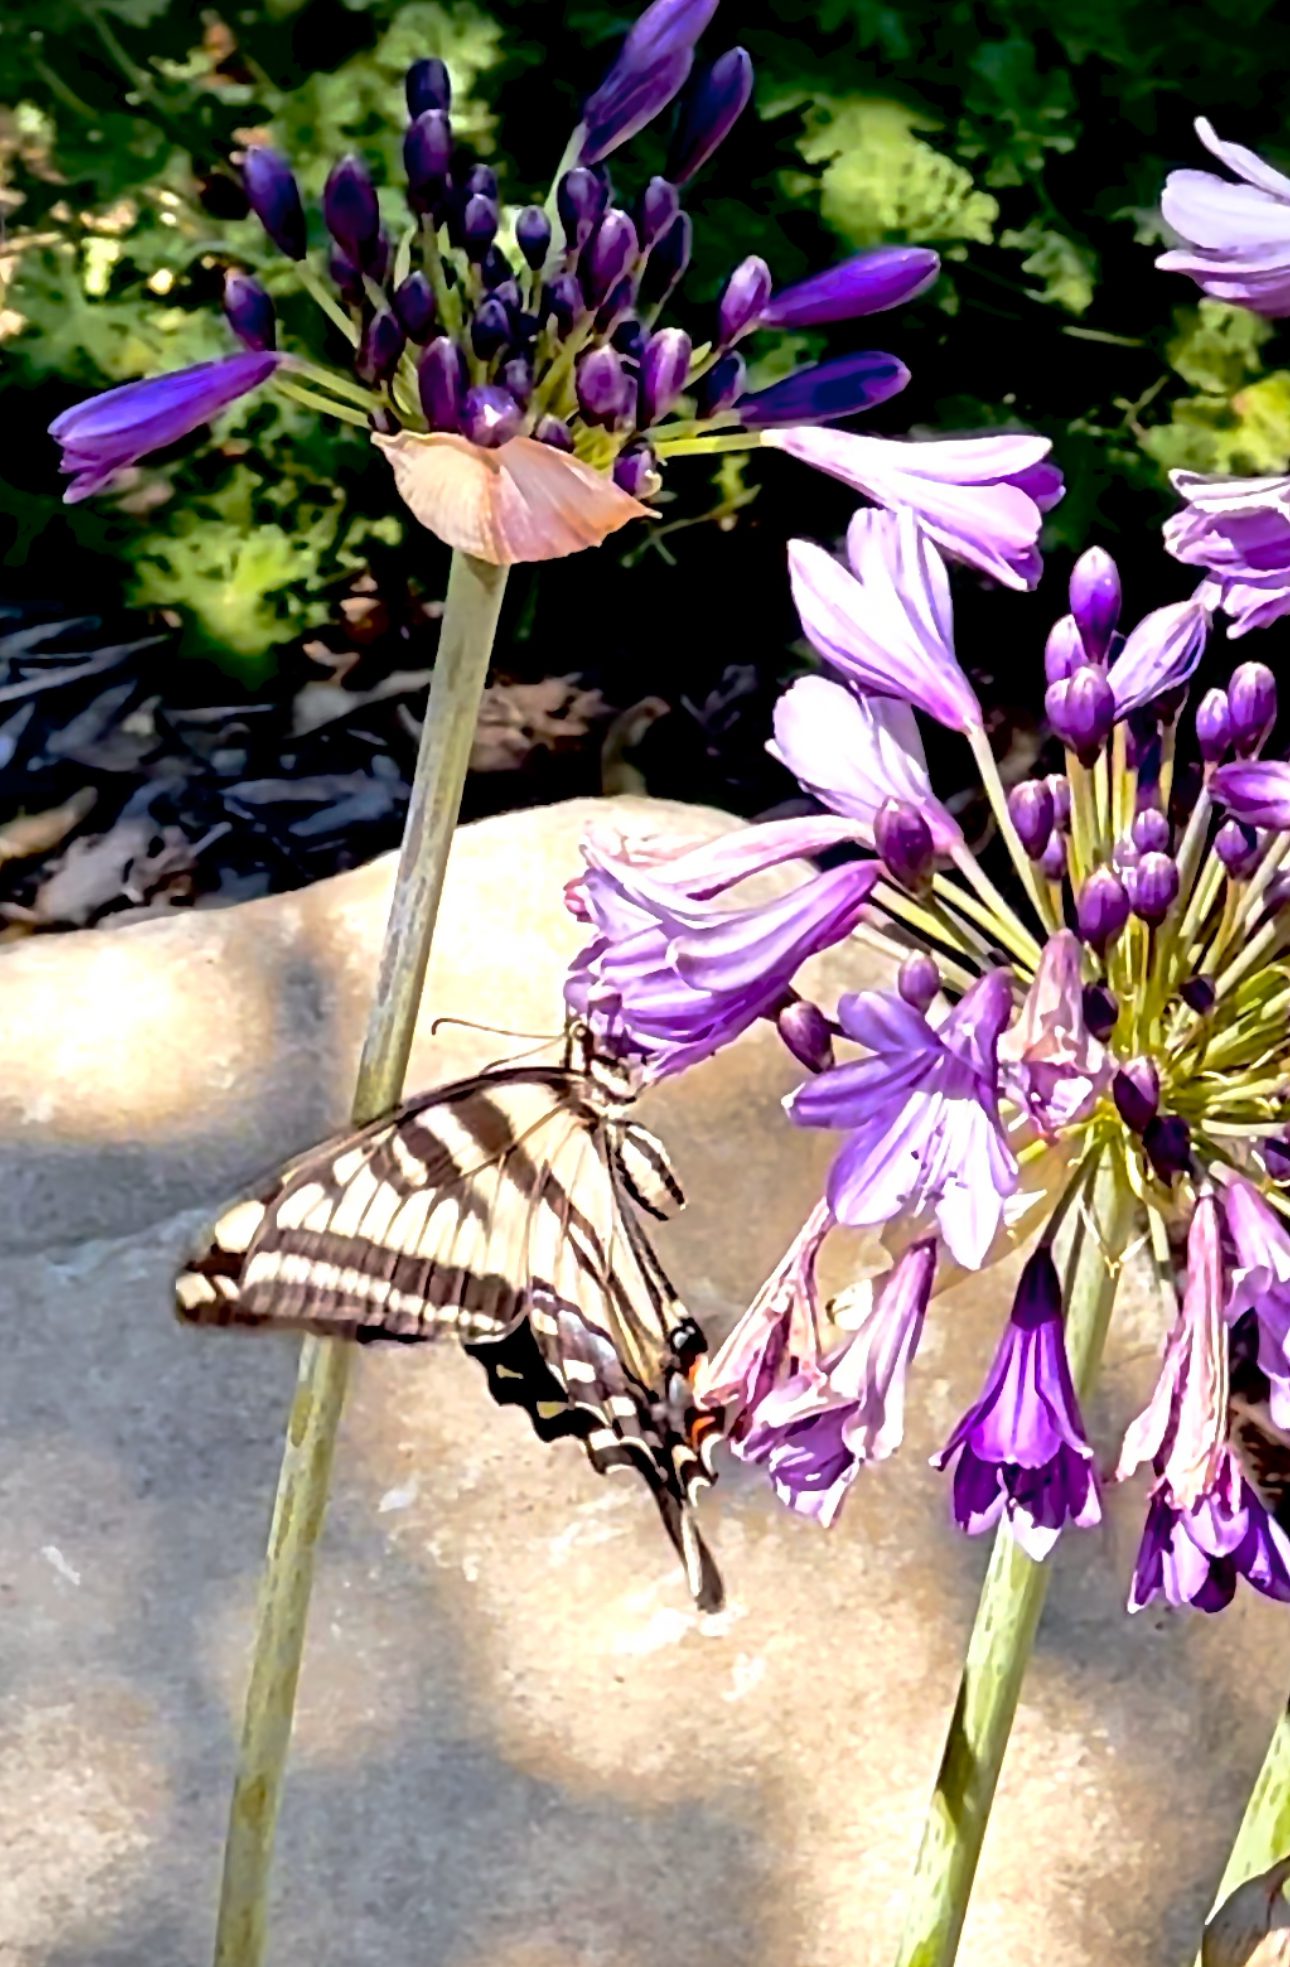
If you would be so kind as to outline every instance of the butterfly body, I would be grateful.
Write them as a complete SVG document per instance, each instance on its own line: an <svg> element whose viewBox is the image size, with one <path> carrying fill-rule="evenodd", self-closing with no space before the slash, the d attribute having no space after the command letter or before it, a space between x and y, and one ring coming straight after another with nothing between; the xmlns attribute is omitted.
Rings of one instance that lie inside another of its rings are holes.
<svg viewBox="0 0 1290 1967"><path fill-rule="evenodd" d="M629 1116L635 1087L621 1063L600 1056L581 1027L573 1027L565 1064L495 1069L426 1094L358 1132L328 1142L283 1169L260 1193L231 1206L176 1282L179 1317L197 1324L295 1327L342 1339L423 1343L452 1332L485 1368L495 1400L524 1407L540 1437L579 1437L596 1469L632 1466L646 1479L703 1609L721 1604L721 1582L693 1521L691 1498L710 1477L706 1459L716 1427L695 1409L688 1376L703 1347L634 1211L669 1216L684 1200L661 1144Z"/></svg>

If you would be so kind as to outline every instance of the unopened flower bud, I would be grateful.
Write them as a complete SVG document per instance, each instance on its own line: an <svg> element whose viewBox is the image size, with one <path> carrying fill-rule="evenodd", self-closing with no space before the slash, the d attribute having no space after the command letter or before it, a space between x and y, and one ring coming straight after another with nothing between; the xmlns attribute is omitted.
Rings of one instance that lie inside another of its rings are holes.
<svg viewBox="0 0 1290 1967"><path fill-rule="evenodd" d="M364 326L355 361L356 371L361 380L370 384L388 380L397 367L405 344L404 331L391 309L382 308L374 312Z"/></svg>
<svg viewBox="0 0 1290 1967"><path fill-rule="evenodd" d="M551 224L544 209L536 204L522 210L516 221L515 232L516 242L527 265L534 271L541 270L550 249L552 234Z"/></svg>
<svg viewBox="0 0 1290 1967"><path fill-rule="evenodd" d="M691 359L691 339L683 329L669 327L652 334L641 358L639 380L638 425L645 430L668 414L685 386Z"/></svg>
<svg viewBox="0 0 1290 1967"><path fill-rule="evenodd" d="M1133 842L1142 853L1163 853L1168 851L1171 844L1171 828L1165 815L1157 806L1147 806L1137 813L1131 829Z"/></svg>
<svg viewBox="0 0 1290 1967"><path fill-rule="evenodd" d="M1277 710L1276 678L1267 666L1256 661L1240 664L1233 672L1227 690L1233 744L1239 756L1249 756L1258 751L1275 721Z"/></svg>
<svg viewBox="0 0 1290 1967"><path fill-rule="evenodd" d="M1085 667L1075 672L1067 681L1048 686L1044 704L1054 730L1063 743L1087 766L1094 761L1114 726L1115 718L1115 698L1106 676L1100 669Z"/></svg>
<svg viewBox="0 0 1290 1967"><path fill-rule="evenodd" d="M493 242L499 225L499 211L495 199L485 194L475 193L468 198L463 206L460 223L461 243L468 257L475 262L482 262Z"/></svg>
<svg viewBox="0 0 1290 1967"><path fill-rule="evenodd" d="M880 856L895 879L906 887L916 888L925 883L932 870L934 859L934 844L928 823L921 812L909 802L889 798L880 807L873 823L875 843Z"/></svg>
<svg viewBox="0 0 1290 1967"><path fill-rule="evenodd" d="M729 351L719 359L705 375L698 380L695 391L698 414L703 419L711 418L734 406L746 392L747 368L743 356L736 351Z"/></svg>
<svg viewBox="0 0 1290 1967"><path fill-rule="evenodd" d="M630 362L639 363L649 340L649 332L637 316L628 314L615 328L612 335L612 343L615 349Z"/></svg>
<svg viewBox="0 0 1290 1967"><path fill-rule="evenodd" d="M494 296L488 296L476 308L471 324L471 343L475 353L482 361L488 361L509 344L511 337L511 321L509 312L503 301Z"/></svg>
<svg viewBox="0 0 1290 1967"><path fill-rule="evenodd" d="M1084 1022L1090 1034L1099 1041L1104 1042L1111 1037L1118 1020L1119 1010L1118 1000L1110 989L1102 984L1084 985L1082 992L1082 1007Z"/></svg>
<svg viewBox="0 0 1290 1967"><path fill-rule="evenodd" d="M1068 614L1055 622L1049 632L1045 646L1044 663L1046 681L1050 686L1067 681L1087 661L1078 625L1073 615Z"/></svg>
<svg viewBox="0 0 1290 1967"><path fill-rule="evenodd" d="M1165 919L1178 896L1180 881L1178 866L1172 856L1160 852L1144 852L1132 874L1130 890L1133 909L1140 919L1150 924L1158 924Z"/></svg>
<svg viewBox="0 0 1290 1967"><path fill-rule="evenodd" d="M1199 749L1203 760L1208 764L1221 762L1230 748L1232 736L1229 706L1226 692L1220 688L1210 688L1201 699L1195 714L1195 729Z"/></svg>
<svg viewBox="0 0 1290 1967"><path fill-rule="evenodd" d="M532 365L526 356L514 356L502 365L498 379L503 387L508 390L522 409L527 409L533 393L534 377Z"/></svg>
<svg viewBox="0 0 1290 1967"><path fill-rule="evenodd" d="M475 164L470 167L462 181L461 191L463 202L476 195L492 199L495 204L499 202L499 184L496 172L491 167L481 164Z"/></svg>
<svg viewBox="0 0 1290 1967"><path fill-rule="evenodd" d="M621 277L610 290L598 309L595 326L598 334L611 337L618 324L635 306L638 288L637 278L630 272Z"/></svg>
<svg viewBox="0 0 1290 1967"><path fill-rule="evenodd" d="M1271 1179L1280 1184L1290 1182L1290 1136L1265 1140L1262 1144L1262 1153L1265 1166Z"/></svg>
<svg viewBox="0 0 1290 1967"><path fill-rule="evenodd" d="M457 432L461 429L466 383L465 361L456 343L447 335L441 335L429 343L418 365L418 383L421 405L431 430Z"/></svg>
<svg viewBox="0 0 1290 1967"><path fill-rule="evenodd" d="M941 978L935 961L926 952L916 952L906 957L899 967L896 987L902 999L920 1012L926 1013L941 988Z"/></svg>
<svg viewBox="0 0 1290 1967"><path fill-rule="evenodd" d="M431 337L436 317L436 305L433 291L425 275L418 270L408 275L395 291L393 298L393 308L405 335L414 343L423 344Z"/></svg>
<svg viewBox="0 0 1290 1967"><path fill-rule="evenodd" d="M583 289L576 275L565 273L557 276L546 286L544 298L545 311L553 318L557 332L562 337L568 335L587 312Z"/></svg>
<svg viewBox="0 0 1290 1967"><path fill-rule="evenodd" d="M675 185L663 176L654 176L647 183L638 200L636 216L637 231L641 250L647 253L672 224L680 209L679 195Z"/></svg>
<svg viewBox="0 0 1290 1967"><path fill-rule="evenodd" d="M1052 793L1054 806L1054 826L1063 832L1069 829L1071 817L1071 793L1069 783L1064 774L1049 774L1045 781Z"/></svg>
<svg viewBox="0 0 1290 1967"><path fill-rule="evenodd" d="M427 111L447 111L451 105L451 79L447 66L441 59L432 57L416 61L408 69L405 82L405 92L409 116L414 119Z"/></svg>
<svg viewBox="0 0 1290 1967"><path fill-rule="evenodd" d="M1072 571L1069 587L1070 606L1088 661L1100 664L1106 661L1119 616L1122 596L1120 577L1114 559L1100 547L1092 547L1079 557Z"/></svg>
<svg viewBox="0 0 1290 1967"><path fill-rule="evenodd" d="M1243 823L1229 819L1220 828L1214 840L1215 852L1230 876L1237 880L1246 880L1253 872L1260 858L1260 837L1256 829Z"/></svg>
<svg viewBox="0 0 1290 1967"><path fill-rule="evenodd" d="M404 134L403 163L414 210L431 210L444 195L452 159L453 143L450 119L445 111L431 107L416 117Z"/></svg>
<svg viewBox="0 0 1290 1967"><path fill-rule="evenodd" d="M242 167L243 184L249 204L269 238L291 259L302 260L306 252L306 222L298 186L290 166L281 153L267 146L255 145L246 151Z"/></svg>
<svg viewBox="0 0 1290 1967"><path fill-rule="evenodd" d="M1138 1057L1129 1060L1114 1074L1111 1087L1113 1100L1124 1123L1133 1133L1142 1134L1157 1114L1160 1100L1160 1081L1158 1069L1150 1057Z"/></svg>
<svg viewBox="0 0 1290 1967"><path fill-rule="evenodd" d="M730 275L718 305L717 345L724 348L732 344L754 328L771 295L772 283L770 271L765 261L757 256L748 256Z"/></svg>
<svg viewBox="0 0 1290 1967"><path fill-rule="evenodd" d="M1189 1168L1191 1162L1190 1131L1186 1123L1179 1115L1156 1115L1144 1129L1143 1144L1152 1167L1158 1178L1167 1185Z"/></svg>
<svg viewBox="0 0 1290 1967"><path fill-rule="evenodd" d="M258 351L272 350L276 343L276 323L273 303L264 287L251 276L230 270L226 275L223 298L224 313L232 330L247 349Z"/></svg>
<svg viewBox="0 0 1290 1967"><path fill-rule="evenodd" d="M780 1009L776 1019L779 1035L793 1056L809 1071L818 1073L834 1065L833 1032L818 1005L796 997Z"/></svg>
<svg viewBox="0 0 1290 1967"><path fill-rule="evenodd" d="M1053 830L1054 820L1054 803L1051 789L1044 779L1033 779L1020 782L1008 795L1008 809L1018 835L1027 854L1034 860L1041 856Z"/></svg>
<svg viewBox="0 0 1290 1967"><path fill-rule="evenodd" d="M1054 828L1038 857L1039 868L1047 879L1059 883L1065 876L1067 869L1067 849L1065 837Z"/></svg>
<svg viewBox="0 0 1290 1967"><path fill-rule="evenodd" d="M580 270L587 297L593 306L599 306L635 260L638 250L636 228L629 214L620 208L612 208L606 212L585 250Z"/></svg>
<svg viewBox="0 0 1290 1967"><path fill-rule="evenodd" d="M1198 976L1189 979L1182 984L1179 993L1184 1003L1198 1016L1208 1016L1213 1009L1216 1001L1216 993L1214 985L1208 977Z"/></svg>
<svg viewBox="0 0 1290 1967"><path fill-rule="evenodd" d="M339 159L329 174L323 192L323 214L328 231L353 262L361 266L368 264L380 232L380 215L375 188L367 168L359 158L351 154Z"/></svg>
<svg viewBox="0 0 1290 1967"><path fill-rule="evenodd" d="M520 407L507 389L495 384L480 384L467 391L462 412L463 433L470 442L485 448L498 448L519 433L523 419Z"/></svg>
<svg viewBox="0 0 1290 1967"><path fill-rule="evenodd" d="M1083 884L1077 902L1077 923L1081 938L1097 951L1103 951L1122 933L1130 913L1129 897L1122 881L1109 867L1094 868Z"/></svg>
<svg viewBox="0 0 1290 1967"><path fill-rule="evenodd" d="M590 237L607 203L603 185L591 170L583 166L576 166L561 177L557 190L557 209L569 252L579 253Z"/></svg>
<svg viewBox="0 0 1290 1967"><path fill-rule="evenodd" d="M688 213L680 211L669 227L659 238L650 253L642 280L641 293L651 306L662 308L688 268L693 247L693 225Z"/></svg>
<svg viewBox="0 0 1290 1967"><path fill-rule="evenodd" d="M654 453L649 444L633 444L624 449L615 461L613 469L613 481L630 496L640 500L645 500L655 495L662 483Z"/></svg>
<svg viewBox="0 0 1290 1967"><path fill-rule="evenodd" d="M533 434L536 440L552 448L565 453L572 453L575 447L573 436L566 422L552 414L545 414L539 421L534 430Z"/></svg>
<svg viewBox="0 0 1290 1967"><path fill-rule="evenodd" d="M578 403L584 417L589 423L612 427L625 413L631 393L629 380L620 356L610 347L603 346L589 351L578 363L576 385Z"/></svg>
<svg viewBox="0 0 1290 1967"><path fill-rule="evenodd" d="M728 135L750 100L754 81L753 64L746 50L736 47L719 58L685 97L668 159L668 176L681 185L693 177Z"/></svg>

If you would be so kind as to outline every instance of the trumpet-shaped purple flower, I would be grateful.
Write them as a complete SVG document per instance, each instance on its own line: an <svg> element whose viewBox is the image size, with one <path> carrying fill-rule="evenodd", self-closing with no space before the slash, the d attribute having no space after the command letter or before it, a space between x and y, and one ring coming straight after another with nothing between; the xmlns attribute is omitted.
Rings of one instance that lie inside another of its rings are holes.
<svg viewBox="0 0 1290 1967"><path fill-rule="evenodd" d="M852 1226L873 1226L930 1209L953 1257L967 1269L980 1268L1003 1220L1005 1199L1018 1188L1018 1171L998 1111L998 1041L1011 1013L1009 972L997 969L977 981L937 1028L897 994L874 991L841 997L837 1015L844 1033L873 1056L827 1070L789 1096L785 1105L796 1124L848 1130L848 1136L829 1173L827 1196L835 1217Z"/></svg>
<svg viewBox="0 0 1290 1967"><path fill-rule="evenodd" d="M1225 1189L1225 1218L1237 1259L1231 1274L1227 1317L1232 1324L1248 1310L1255 1314L1258 1338L1257 1364L1269 1382L1269 1411L1276 1427L1290 1428L1290 1235L1283 1220L1266 1202L1250 1182L1240 1176L1232 1176Z"/></svg>
<svg viewBox="0 0 1290 1967"><path fill-rule="evenodd" d="M50 425L50 432L63 448L60 469L73 478L64 495L64 503L75 503L103 489L122 471L143 456L179 441L267 380L283 358L269 350L239 354L117 387L66 410Z"/></svg>
<svg viewBox="0 0 1290 1967"><path fill-rule="evenodd" d="M834 1221L826 1203L817 1204L768 1278L715 1354L699 1363L694 1384L695 1401L702 1407L720 1410L724 1437L736 1444L747 1434L761 1402L803 1368L818 1375L820 1309L815 1270L819 1250Z"/></svg>
<svg viewBox="0 0 1290 1967"><path fill-rule="evenodd" d="M1207 642L1211 619L1211 605L1203 587L1190 600L1163 606L1144 617L1132 630L1107 674L1115 704L1115 718L1120 721L1188 682L1199 664Z"/></svg>
<svg viewBox="0 0 1290 1967"><path fill-rule="evenodd" d="M935 1269L935 1240L926 1238L912 1245L901 1257L853 1332L817 1365L797 1372L759 1398L749 1425L734 1450L741 1460L765 1466L779 1498L792 1510L830 1527L863 1464L890 1457L902 1440L905 1380L920 1337Z"/></svg>
<svg viewBox="0 0 1290 1967"><path fill-rule="evenodd" d="M1290 313L1290 180L1243 146L1221 140L1205 117L1194 124L1202 143L1241 181L1235 184L1206 171L1180 170L1169 174L1162 199L1163 217L1186 244L1163 254L1155 263L1163 270L1186 273L1210 296L1274 317Z"/></svg>
<svg viewBox="0 0 1290 1967"><path fill-rule="evenodd" d="M885 246L860 255L776 293L761 313L762 326L794 329L847 320L902 305L924 291L936 279L940 266L939 256L927 247Z"/></svg>
<svg viewBox="0 0 1290 1967"><path fill-rule="evenodd" d="M952 1484L955 1522L970 1535L980 1534L1005 1517L1015 1541L1036 1562L1048 1555L1067 1521L1090 1528L1102 1520L1092 1448L1085 1433L1066 1354L1060 1284L1050 1252L1045 1245L1031 1258L1022 1274L1012 1312L979 1402L966 1414L933 1464L943 1470L957 1456Z"/></svg>
<svg viewBox="0 0 1290 1967"><path fill-rule="evenodd" d="M683 88L692 67L694 46L715 13L719 0L653 0L630 30L610 70L584 107L581 160L588 165L603 160L660 114Z"/></svg>
<svg viewBox="0 0 1290 1967"><path fill-rule="evenodd" d="M941 551L1016 589L1033 589L1043 569L1037 543L1044 513L1063 496L1061 473L1046 460L1051 447L1048 439L1022 433L911 442L836 431L801 428L770 432L763 441L844 482L891 511L909 510Z"/></svg>
<svg viewBox="0 0 1290 1967"><path fill-rule="evenodd" d="M1277 759L1260 759L1220 766L1213 775L1211 788L1215 797L1223 803L1237 819L1249 825L1283 829L1290 828L1290 762Z"/></svg>
<svg viewBox="0 0 1290 1967"><path fill-rule="evenodd" d="M1268 625L1290 611L1290 477L1218 479L1180 470L1172 473L1170 479L1188 507L1165 522L1165 547L1179 562L1204 569L1211 576L1215 602L1233 621L1229 633L1234 638Z"/></svg>
<svg viewBox="0 0 1290 1967"><path fill-rule="evenodd" d="M867 847L874 848L874 821L886 801L896 800L914 806L927 823L935 851L946 856L962 844L962 833L952 816L932 792L924 750L914 715L907 704L888 698L861 696L823 677L806 676L790 686L775 707L773 742L768 748L796 776L800 784L834 812L857 821L857 835Z"/></svg>
<svg viewBox="0 0 1290 1967"><path fill-rule="evenodd" d="M1160 1595L1174 1607L1189 1606L1208 1613L1220 1611L1230 1603L1241 1575L1261 1594L1282 1601L1290 1600L1290 1539L1268 1514L1228 1448L1223 1450L1215 1476L1206 1490L1186 1510L1173 1507L1162 1485L1153 1492L1136 1562L1128 1609L1135 1613Z"/></svg>
<svg viewBox="0 0 1290 1967"><path fill-rule="evenodd" d="M742 422L751 429L762 430L805 422L830 422L850 417L889 399L907 386L911 373L895 356L878 351L861 351L799 370L757 392L741 396L734 405Z"/></svg>
<svg viewBox="0 0 1290 1967"><path fill-rule="evenodd" d="M1115 1479L1124 1480L1143 1462L1153 1461L1159 1476L1158 1490L1175 1510L1188 1511L1214 1488L1220 1472L1228 1423L1228 1352L1219 1210L1216 1196L1208 1189L1197 1198L1189 1230L1187 1250L1188 1278L1178 1318L1167 1342L1161 1371L1148 1405L1126 1430Z"/></svg>
<svg viewBox="0 0 1290 1967"><path fill-rule="evenodd" d="M953 730L965 732L982 726L980 705L954 653L952 611L947 573L939 552L908 510L896 513L867 509L856 513L847 534L849 569L818 546L797 539L789 544L789 561L793 595L804 632L816 651L848 681L865 691L904 700Z"/></svg>
<svg viewBox="0 0 1290 1967"><path fill-rule="evenodd" d="M998 1051L1004 1063L1004 1083L1016 1101L1049 1139L1089 1114L1107 1087L1112 1069L1104 1046L1089 1032L1084 1011L1080 941L1071 931L1062 930L1046 942L1037 971L1014 1026L1003 1036Z"/></svg>

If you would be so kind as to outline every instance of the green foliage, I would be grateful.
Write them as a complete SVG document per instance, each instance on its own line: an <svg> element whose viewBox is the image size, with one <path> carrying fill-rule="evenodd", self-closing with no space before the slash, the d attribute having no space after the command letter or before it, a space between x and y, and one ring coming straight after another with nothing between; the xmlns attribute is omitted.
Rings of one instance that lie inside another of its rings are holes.
<svg viewBox="0 0 1290 1967"><path fill-rule="evenodd" d="M926 122L898 103L853 98L814 104L808 112L800 150L807 163L823 165L818 188L820 215L852 247L863 247L896 238L919 244L990 243L999 208L996 199L975 187L970 172L915 134L916 125Z"/></svg>
<svg viewBox="0 0 1290 1967"><path fill-rule="evenodd" d="M1169 364L1195 393L1172 401L1170 418L1143 432L1143 448L1166 469L1180 468L1207 473L1254 474L1285 471L1290 465L1290 372L1279 370L1265 374L1262 351L1274 335L1271 324L1238 308L1204 299L1197 307L1177 310L1177 331L1165 346Z"/></svg>

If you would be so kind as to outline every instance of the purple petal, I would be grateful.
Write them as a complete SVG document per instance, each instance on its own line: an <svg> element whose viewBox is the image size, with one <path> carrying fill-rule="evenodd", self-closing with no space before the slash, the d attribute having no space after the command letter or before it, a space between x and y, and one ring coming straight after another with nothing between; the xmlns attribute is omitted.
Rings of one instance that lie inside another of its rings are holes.
<svg viewBox="0 0 1290 1967"><path fill-rule="evenodd" d="M939 256L928 248L889 246L870 251L778 292L761 314L761 326L776 328L799 328L846 320L902 305L926 289L936 279L940 265Z"/></svg>
<svg viewBox="0 0 1290 1967"><path fill-rule="evenodd" d="M1195 597L1188 601L1166 605L1147 616L1134 628L1107 675L1115 700L1117 721L1186 683L1197 669L1208 638L1210 615L1203 601Z"/></svg>
<svg viewBox="0 0 1290 1967"><path fill-rule="evenodd" d="M1220 767L1213 776L1212 790L1216 798L1227 806L1236 818L1248 824L1283 829L1290 827L1290 763L1280 760L1257 760Z"/></svg>
<svg viewBox="0 0 1290 1967"><path fill-rule="evenodd" d="M852 862L823 873L773 903L736 912L701 930L682 930L673 943L672 959L684 980L699 990L722 991L781 986L808 957L841 941L853 932L882 870L877 862Z"/></svg>
<svg viewBox="0 0 1290 1967"><path fill-rule="evenodd" d="M268 379L284 358L270 350L244 353L121 386L69 408L50 425L50 434L63 446L62 471L75 475L64 496L67 503L76 502L103 488L121 470L149 452L166 447L192 432Z"/></svg>
<svg viewBox="0 0 1290 1967"><path fill-rule="evenodd" d="M873 820L887 799L901 799L915 806L927 820L937 852L948 855L963 841L959 826L932 793L921 739L911 708L893 699L862 697L822 677L808 676L793 684L775 706L773 752L815 797L835 811L861 823L865 844L873 846Z"/></svg>
<svg viewBox="0 0 1290 1967"><path fill-rule="evenodd" d="M741 397L735 407L742 421L751 429L762 430L775 425L827 422L845 418L885 401L904 389L910 380L909 370L896 357L875 350L840 357L794 373L761 391Z"/></svg>

